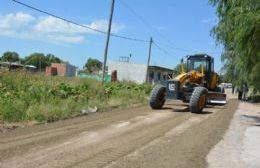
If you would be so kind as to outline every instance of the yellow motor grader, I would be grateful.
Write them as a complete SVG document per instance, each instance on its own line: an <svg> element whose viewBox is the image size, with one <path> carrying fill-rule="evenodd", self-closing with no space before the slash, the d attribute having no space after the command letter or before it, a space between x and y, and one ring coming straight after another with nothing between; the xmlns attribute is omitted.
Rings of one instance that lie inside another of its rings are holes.
<svg viewBox="0 0 260 168"><path fill-rule="evenodd" d="M181 100L184 102L189 102L189 108L192 113L200 113L203 109L207 103L224 104L226 103L226 96L224 88L225 87L219 86L219 76L214 70L214 58L206 54L197 54L195 55L191 55L187 56L187 61L186 70L183 62L181 65L181 73L173 79L169 79L166 83L166 86L160 84L155 86L151 92L150 97L150 105L152 109L158 109L162 108L164 104L167 99L175 99Z"/></svg>

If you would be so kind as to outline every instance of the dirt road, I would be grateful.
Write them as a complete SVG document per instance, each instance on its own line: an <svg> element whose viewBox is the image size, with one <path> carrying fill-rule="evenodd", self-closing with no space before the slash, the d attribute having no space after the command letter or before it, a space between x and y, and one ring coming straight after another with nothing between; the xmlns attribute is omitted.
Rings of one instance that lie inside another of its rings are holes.
<svg viewBox="0 0 260 168"><path fill-rule="evenodd" d="M219 142L228 127L231 118L238 105L237 100L229 100L228 104L224 106L207 106L202 114L192 114L188 112L187 105L177 101L169 102L166 104L164 109L156 111L152 110L147 106L95 114L49 124L33 126L25 129L19 128L15 130L4 133L0 133L0 168L25 168L66 167L155 167L205 167L207 164L205 157L213 146Z"/></svg>

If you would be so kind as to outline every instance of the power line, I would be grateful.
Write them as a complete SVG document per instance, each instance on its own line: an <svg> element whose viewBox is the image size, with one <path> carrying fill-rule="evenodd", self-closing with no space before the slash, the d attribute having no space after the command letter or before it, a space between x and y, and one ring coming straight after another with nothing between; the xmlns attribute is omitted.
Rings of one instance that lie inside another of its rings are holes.
<svg viewBox="0 0 260 168"><path fill-rule="evenodd" d="M131 7L121 0L122 4L137 17L141 20L146 27L150 27L152 29L159 35L165 39L167 42L168 40L168 44L159 42L155 43L154 43L157 47L159 49L169 56L171 56L171 54L169 52L158 45L159 44L172 49L186 52L190 52L192 51L190 50L179 48L172 44L164 35L159 32L152 26L147 22L131 8ZM79 23L56 15L41 9L35 7L17 0L10 0L16 3L31 9L44 14L48 15L66 22L72 24L88 29L105 35L107 34L107 32L90 27ZM111 33L111 36L122 39L134 41L141 42L149 43L151 41L147 40L141 39L125 36L115 34ZM217 53L215 52L211 52L215 54ZM193 51L191 52L196 52L197 51Z"/></svg>
<svg viewBox="0 0 260 168"><path fill-rule="evenodd" d="M153 44L160 50L167 55L171 57L175 57L171 54L169 53L171 52L169 52L156 43L153 41Z"/></svg>
<svg viewBox="0 0 260 168"><path fill-rule="evenodd" d="M189 52L192 50L183 49L178 47L175 47L175 44L172 43L171 40L170 40L163 34L158 31L150 24L140 15L125 2L124 1L124 0L119 1L122 2L123 6L126 8L141 21L147 28L151 29L164 39L170 44L171 44L171 48L175 48L173 49L182 51Z"/></svg>
<svg viewBox="0 0 260 168"><path fill-rule="evenodd" d="M187 49L182 48L178 47L168 39L165 35L161 33L148 22L140 15L133 9L123 0L120 1L122 5L126 8L142 22L147 28L151 29L164 39L165 39L166 42L167 40L167 44L165 43L159 42L157 40L157 44L159 43L159 44L164 46L168 48L170 48L174 50L178 50L183 52L187 52L198 53L198 51ZM213 54L217 54L217 52L208 52L206 53Z"/></svg>
<svg viewBox="0 0 260 168"><path fill-rule="evenodd" d="M194 51L180 48L178 47L176 47L172 45L160 42L156 42L159 44L167 48L169 48L173 50L178 50L184 52L194 52Z"/></svg>
<svg viewBox="0 0 260 168"><path fill-rule="evenodd" d="M221 54L221 52L216 52L212 51L206 52L200 52L193 50L189 50L178 48L168 44L160 42L157 41L157 44L159 44L165 47L173 50L177 50L185 52L200 53L205 53L214 55L215 54Z"/></svg>
<svg viewBox="0 0 260 168"><path fill-rule="evenodd" d="M51 13L35 7L19 1L15 0L10 0L16 3L31 9L41 13L44 13L45 14L61 20L66 22L72 24L88 29L99 33L106 34L107 34L107 32L93 28L76 22L62 17L56 15ZM111 34L111 36L123 39L135 41L142 42L148 42L146 43L150 42L147 40L139 39L125 36L113 34Z"/></svg>

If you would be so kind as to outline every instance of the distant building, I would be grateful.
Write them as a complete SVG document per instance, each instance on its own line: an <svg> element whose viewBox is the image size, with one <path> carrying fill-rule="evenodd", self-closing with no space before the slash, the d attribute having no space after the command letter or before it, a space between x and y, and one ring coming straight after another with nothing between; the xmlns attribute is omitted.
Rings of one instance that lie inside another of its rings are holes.
<svg viewBox="0 0 260 168"><path fill-rule="evenodd" d="M24 65L20 63L16 62L0 62L0 68L12 70L19 70L26 69L28 71L34 72L36 69L36 67L32 65Z"/></svg>
<svg viewBox="0 0 260 168"><path fill-rule="evenodd" d="M148 71L148 79L149 83L155 84L156 83L160 82L164 82L173 77L174 73L173 69L165 68L166 67L154 66L149 66Z"/></svg>
<svg viewBox="0 0 260 168"><path fill-rule="evenodd" d="M21 64L17 62L0 62L0 66L1 68L5 68L10 70L23 69L24 65Z"/></svg>
<svg viewBox="0 0 260 168"><path fill-rule="evenodd" d="M37 67L33 65L24 65L24 68L29 71L32 72L36 72L37 71Z"/></svg>
<svg viewBox="0 0 260 168"><path fill-rule="evenodd" d="M45 73L45 74L49 76L53 76L58 75L56 76L72 77L76 76L77 67L72 65L68 63L52 63L51 66L47 67L46 66Z"/></svg>
<svg viewBox="0 0 260 168"><path fill-rule="evenodd" d="M117 79L120 81L132 81L140 84L146 82L146 76L147 66L144 64L137 64L129 62L114 61L110 61L109 63L108 61L108 73L111 74L113 70L117 70ZM169 78L173 76L173 70L168 68L157 66L149 66L148 69L148 79L149 83L156 84L154 83L159 83L167 81Z"/></svg>

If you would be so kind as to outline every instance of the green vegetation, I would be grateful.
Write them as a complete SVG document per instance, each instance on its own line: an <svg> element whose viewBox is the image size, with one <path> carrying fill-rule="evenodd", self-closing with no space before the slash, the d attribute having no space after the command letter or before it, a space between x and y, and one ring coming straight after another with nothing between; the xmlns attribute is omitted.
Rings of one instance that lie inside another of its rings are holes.
<svg viewBox="0 0 260 168"><path fill-rule="evenodd" d="M176 75L182 74L181 73L181 63L180 63L176 65L173 71L174 71ZM187 70L187 66L186 61L184 64L183 62L185 70Z"/></svg>
<svg viewBox="0 0 260 168"><path fill-rule="evenodd" d="M29 55L24 58L20 58L19 54L15 52L8 51L4 53L3 54L1 57L1 61L12 62L17 62L21 61L22 64L30 65L34 65L37 69L43 69L46 67L51 65L51 63L63 63L63 60L62 60L54 55L52 54L48 54L46 55L42 53L34 53Z"/></svg>
<svg viewBox="0 0 260 168"><path fill-rule="evenodd" d="M248 98L252 99L252 102L257 103L259 103L260 101L260 95L252 95Z"/></svg>
<svg viewBox="0 0 260 168"><path fill-rule="evenodd" d="M238 86L240 86L243 81L247 81L253 89L253 94L260 90L260 24L260 0L209 0L210 3L217 8L217 12L219 20L218 24L213 28L212 32L216 39L218 43L223 44L225 50L222 54L222 59L225 64L223 69L225 73L224 80L230 81Z"/></svg>
<svg viewBox="0 0 260 168"><path fill-rule="evenodd" d="M94 80L88 79L77 79L79 78L68 79L60 77L47 77L47 76L31 74L26 72L0 72L0 120L11 122L24 121L30 121L35 120L41 122L49 122L81 115L83 110L86 110L90 107L97 107L99 111L103 111L109 108L113 108L131 105L132 104L146 103L146 98L151 89L151 85L137 85L133 83L108 83L102 86Z"/></svg>
<svg viewBox="0 0 260 168"><path fill-rule="evenodd" d="M174 69L174 71L176 72L176 76L177 75L181 74L181 64L177 64Z"/></svg>
<svg viewBox="0 0 260 168"><path fill-rule="evenodd" d="M62 63L63 61L59 58L55 56L52 54L47 54L46 56L42 53L34 53L30 55L25 57L26 58L22 59L22 63L25 64L30 65L34 65L38 69L42 69L46 68L46 67L51 65L51 63Z"/></svg>
<svg viewBox="0 0 260 168"><path fill-rule="evenodd" d="M97 59L95 59L89 58L84 66L84 68L87 72L91 73L95 71L101 70L102 68L102 64L103 66L102 62Z"/></svg>
<svg viewBox="0 0 260 168"><path fill-rule="evenodd" d="M19 61L19 57L18 53L14 52L6 51L8 52L3 53L2 57L1 58L2 61L11 62L15 62Z"/></svg>

